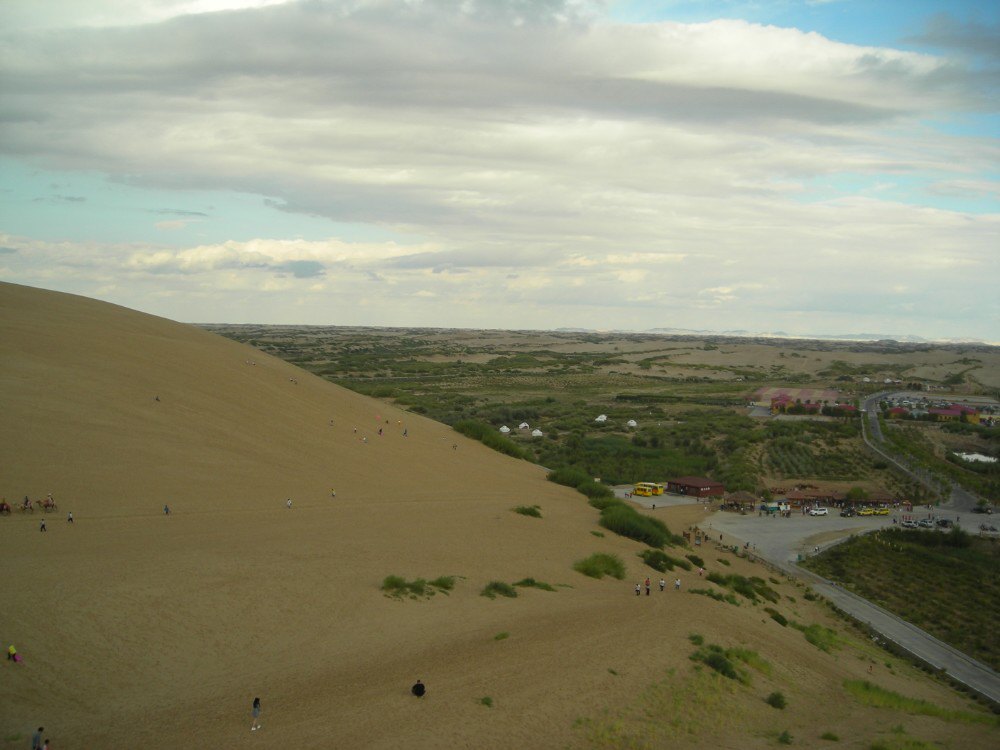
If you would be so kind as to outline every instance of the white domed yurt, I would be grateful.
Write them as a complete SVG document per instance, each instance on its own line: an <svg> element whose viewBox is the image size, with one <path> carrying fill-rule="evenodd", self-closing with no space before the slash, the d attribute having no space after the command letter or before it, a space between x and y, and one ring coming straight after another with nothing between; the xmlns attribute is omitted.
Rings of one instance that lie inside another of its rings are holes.
<svg viewBox="0 0 1000 750"><path fill-rule="evenodd" d="M608 420L607 415L603 414L602 414L597 417L596 417L594 421L598 423L604 423Z"/></svg>
<svg viewBox="0 0 1000 750"><path fill-rule="evenodd" d="M504 433L502 434L507 434L510 432L510 428L508 426L504 425L499 428L499 432Z"/></svg>
<svg viewBox="0 0 1000 750"><path fill-rule="evenodd" d="M543 433L540 429L536 429L531 432L532 437L543 437Z"/></svg>
<svg viewBox="0 0 1000 750"><path fill-rule="evenodd" d="M628 420L626 424L630 428L635 428L638 426L636 421L634 420Z"/></svg>

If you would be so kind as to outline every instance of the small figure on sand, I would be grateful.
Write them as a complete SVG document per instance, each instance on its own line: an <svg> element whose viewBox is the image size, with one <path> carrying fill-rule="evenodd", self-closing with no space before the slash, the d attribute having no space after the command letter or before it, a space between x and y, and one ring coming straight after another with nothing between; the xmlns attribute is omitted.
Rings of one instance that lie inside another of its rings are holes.
<svg viewBox="0 0 1000 750"><path fill-rule="evenodd" d="M43 518L40 523L40 532L47 532L45 519Z"/></svg>
<svg viewBox="0 0 1000 750"><path fill-rule="evenodd" d="M255 697L252 704L252 715L253 719L251 729L252 732L262 727L258 721L261 711L261 702L259 697Z"/></svg>
<svg viewBox="0 0 1000 750"><path fill-rule="evenodd" d="M163 508L163 511L164 515L168 516L172 513L171 512L169 505L165 504Z"/></svg>
<svg viewBox="0 0 1000 750"><path fill-rule="evenodd" d="M292 507L292 501L290 498L286 500L286 507L289 509L293 508Z"/></svg>
<svg viewBox="0 0 1000 750"><path fill-rule="evenodd" d="M37 730L32 736L32 750L41 750L42 746L42 739L44 731L44 727L39 726Z"/></svg>
<svg viewBox="0 0 1000 750"><path fill-rule="evenodd" d="M68 512L67 522L71 524L74 522L72 510Z"/></svg>
<svg viewBox="0 0 1000 750"><path fill-rule="evenodd" d="M665 580L661 578L659 581L659 588L662 593L665 589L666 582Z"/></svg>
<svg viewBox="0 0 1000 750"><path fill-rule="evenodd" d="M649 578L650 577L646 577L644 584L646 596L650 596L651 582Z"/></svg>
<svg viewBox="0 0 1000 750"><path fill-rule="evenodd" d="M676 578L674 584L674 589L678 591L681 587L681 582L680 578Z"/></svg>
<svg viewBox="0 0 1000 750"><path fill-rule="evenodd" d="M333 489L331 489L331 498L336 498L336 491Z"/></svg>
<svg viewBox="0 0 1000 750"><path fill-rule="evenodd" d="M639 583L636 583L635 588L635 594L637 597L640 596L641 592L641 587Z"/></svg>
<svg viewBox="0 0 1000 750"><path fill-rule="evenodd" d="M426 691L425 686L419 678L411 689L411 693L415 696L419 698L424 696Z"/></svg>

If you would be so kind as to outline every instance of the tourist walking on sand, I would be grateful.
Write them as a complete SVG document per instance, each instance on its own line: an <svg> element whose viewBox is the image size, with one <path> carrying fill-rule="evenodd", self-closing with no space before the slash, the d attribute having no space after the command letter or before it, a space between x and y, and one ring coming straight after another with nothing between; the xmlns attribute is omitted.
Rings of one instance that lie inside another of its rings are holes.
<svg viewBox="0 0 1000 750"><path fill-rule="evenodd" d="M46 523L44 519L42 519L40 523L40 532L45 532L47 531L46 527Z"/></svg>
<svg viewBox="0 0 1000 750"><path fill-rule="evenodd" d="M650 594L651 583L649 577L647 577L644 582L646 595L649 596Z"/></svg>
<svg viewBox="0 0 1000 750"><path fill-rule="evenodd" d="M661 592L665 591L665 587L666 583L665 580L661 578L659 581L659 587Z"/></svg>
<svg viewBox="0 0 1000 750"><path fill-rule="evenodd" d="M286 507L289 509L293 508L292 507L292 501L290 498L286 500Z"/></svg>
<svg viewBox="0 0 1000 750"><path fill-rule="evenodd" d="M169 505L165 504L163 508L164 515L169 516L171 512Z"/></svg>
<svg viewBox="0 0 1000 750"><path fill-rule="evenodd" d="M252 704L252 715L253 719L251 729L252 732L262 727L258 721L261 711L261 703L259 697L255 697Z"/></svg>
<svg viewBox="0 0 1000 750"><path fill-rule="evenodd" d="M674 584L674 586L675 590L679 590L681 586L681 582L680 578L676 578Z"/></svg>
<svg viewBox="0 0 1000 750"><path fill-rule="evenodd" d="M74 522L72 510L68 514L67 521L68 523L72 523Z"/></svg>
<svg viewBox="0 0 1000 750"><path fill-rule="evenodd" d="M641 587L639 583L636 583L635 588L635 594L637 597L640 596L641 591Z"/></svg>
<svg viewBox="0 0 1000 750"><path fill-rule="evenodd" d="M42 746L42 738L44 730L44 727L38 727L37 731L33 734L31 739L32 745L32 750L41 750Z"/></svg>
<svg viewBox="0 0 1000 750"><path fill-rule="evenodd" d="M411 688L411 692L414 696L418 697L423 697L426 691L425 686L419 678Z"/></svg>

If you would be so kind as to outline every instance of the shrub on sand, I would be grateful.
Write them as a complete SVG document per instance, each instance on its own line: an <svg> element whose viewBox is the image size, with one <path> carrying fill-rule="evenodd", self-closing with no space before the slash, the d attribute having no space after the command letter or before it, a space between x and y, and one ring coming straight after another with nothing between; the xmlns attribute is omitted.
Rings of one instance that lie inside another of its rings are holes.
<svg viewBox="0 0 1000 750"><path fill-rule="evenodd" d="M596 553L573 564L573 569L587 576L599 579L606 575L622 580L625 576L625 566L619 557L612 554Z"/></svg>
<svg viewBox="0 0 1000 750"><path fill-rule="evenodd" d="M497 596L501 596L511 598L515 598L518 594L516 589L509 584L497 581L491 581L481 590L481 595L493 599Z"/></svg>
<svg viewBox="0 0 1000 750"><path fill-rule="evenodd" d="M518 506L512 509L514 512L523 515L539 518L543 517L540 511L540 506L536 505L530 506Z"/></svg>

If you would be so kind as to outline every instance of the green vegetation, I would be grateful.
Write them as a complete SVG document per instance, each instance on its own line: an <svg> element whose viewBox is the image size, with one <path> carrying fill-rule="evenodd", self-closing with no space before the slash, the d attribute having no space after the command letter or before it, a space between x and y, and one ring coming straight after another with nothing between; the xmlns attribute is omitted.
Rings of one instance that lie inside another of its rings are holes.
<svg viewBox="0 0 1000 750"><path fill-rule="evenodd" d="M675 567L679 567L685 570L690 570L691 566L688 562L671 556L658 549L646 549L639 553L645 564L659 572L663 572L672 571Z"/></svg>
<svg viewBox="0 0 1000 750"><path fill-rule="evenodd" d="M979 723L995 726L1000 726L998 717L985 713L975 713L943 708L924 700L911 698L873 684L866 680L846 680L843 685L847 693L860 703L872 707L893 709L912 714L936 717L951 722L972 724Z"/></svg>
<svg viewBox="0 0 1000 750"><path fill-rule="evenodd" d="M499 633L494 636L494 640L498 641L505 640L509 637L509 632L504 631Z"/></svg>
<svg viewBox="0 0 1000 750"><path fill-rule="evenodd" d="M491 581L481 590L481 595L493 599L499 596L514 598L518 595L517 590L511 585L503 582L495 581Z"/></svg>
<svg viewBox="0 0 1000 750"><path fill-rule="evenodd" d="M633 507L618 503L607 505L601 512L599 524L618 534L646 544L652 547L661 548L674 537L663 522L658 519L643 515L636 511Z"/></svg>
<svg viewBox="0 0 1000 750"><path fill-rule="evenodd" d="M735 606L739 606L739 602L733 593L724 594L713 589L693 588L688 590L688 593L698 595L703 595L716 600L729 603Z"/></svg>
<svg viewBox="0 0 1000 750"><path fill-rule="evenodd" d="M438 591L446 594L454 587L456 576L442 576L428 582L424 579L417 579L413 581L408 581L401 576L389 575L384 578L381 587L382 591L388 596L396 598L406 597L411 599L428 598Z"/></svg>
<svg viewBox="0 0 1000 750"><path fill-rule="evenodd" d="M827 627L815 624L807 626L798 623L790 622L791 626L801 631L808 642L825 652L830 653L835 649L839 647L841 641L833 630Z"/></svg>
<svg viewBox="0 0 1000 750"><path fill-rule="evenodd" d="M620 558L612 554L597 553L574 563L573 569L587 576L599 579L606 575L621 580L625 578L625 567Z"/></svg>
<svg viewBox="0 0 1000 750"><path fill-rule="evenodd" d="M539 505L526 506L522 505L523 506L517 506L513 508L513 512L523 515L532 517L541 518L542 516Z"/></svg>
<svg viewBox="0 0 1000 750"><path fill-rule="evenodd" d="M768 695L765 701L767 704L777 709L784 709L787 704L786 698L781 692L775 691Z"/></svg>
<svg viewBox="0 0 1000 750"><path fill-rule="evenodd" d="M703 663L727 678L746 684L750 684L751 680L749 672L738 665L745 664L764 674L769 674L771 669L770 664L763 659L754 651L742 648L735 648L725 649L715 644L710 644L699 649L690 656L691 660Z"/></svg>
<svg viewBox="0 0 1000 750"><path fill-rule="evenodd" d="M697 555L693 554L686 554L685 557L694 565L700 568L704 568L704 560Z"/></svg>
<svg viewBox="0 0 1000 750"><path fill-rule="evenodd" d="M829 731L827 731L820 735L820 739L836 742L840 740L839 735Z"/></svg>
<svg viewBox="0 0 1000 750"><path fill-rule="evenodd" d="M489 708L493 708L493 699L489 696L483 696L479 701L480 704Z"/></svg>
<svg viewBox="0 0 1000 750"><path fill-rule="evenodd" d="M549 584L529 577L513 583L513 586L518 587L527 587L536 588L547 591L556 591L556 588Z"/></svg>
<svg viewBox="0 0 1000 750"><path fill-rule="evenodd" d="M773 603L777 603L781 597L762 578L756 577L749 578L736 574L726 575L712 571L706 576L708 580L723 587L731 589L742 596L755 602L762 598Z"/></svg>
<svg viewBox="0 0 1000 750"><path fill-rule="evenodd" d="M1000 611L1000 548L990 540L973 537L957 529L948 532L890 529L849 540L805 561L803 565L882 606L995 669L1000 669L1000 643L989 635L995 626L995 612Z"/></svg>
<svg viewBox="0 0 1000 750"><path fill-rule="evenodd" d="M792 744L793 739L791 734L786 729L778 735L777 740L779 744L789 745Z"/></svg>
<svg viewBox="0 0 1000 750"><path fill-rule="evenodd" d="M693 634L693 633L688 636L689 641L695 645L700 646L703 644L704 640L703 636L699 634Z"/></svg>
<svg viewBox="0 0 1000 750"><path fill-rule="evenodd" d="M478 440L487 446L512 457L523 459L530 459L530 454L515 442L499 433L488 424L472 420L463 420L453 424L453 429L471 438Z"/></svg>
<svg viewBox="0 0 1000 750"><path fill-rule="evenodd" d="M779 612L773 608L769 607L765 607L765 611L769 614L771 618L783 626L788 626L788 620Z"/></svg>

